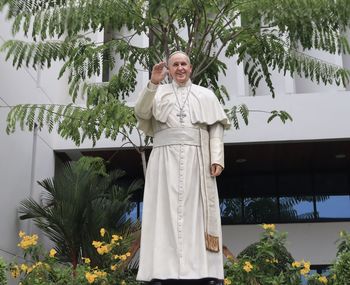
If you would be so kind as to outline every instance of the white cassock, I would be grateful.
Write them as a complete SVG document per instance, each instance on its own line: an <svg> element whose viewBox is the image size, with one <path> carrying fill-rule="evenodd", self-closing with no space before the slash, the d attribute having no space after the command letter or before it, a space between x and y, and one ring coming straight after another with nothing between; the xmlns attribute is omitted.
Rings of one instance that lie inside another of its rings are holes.
<svg viewBox="0 0 350 285"><path fill-rule="evenodd" d="M141 244L139 268L137 280L148 281L154 279L179 279L224 278L223 271L222 240L219 204L215 178L210 176L210 165L215 163L224 167L223 136L223 130L231 124L213 92L206 88L192 84L189 80L185 86L179 86L175 83L156 86L151 83L145 88L139 97L135 107L135 113L139 122L139 127L145 134L153 137L153 149L149 159L145 181L142 220ZM180 116L181 108L185 116Z"/></svg>

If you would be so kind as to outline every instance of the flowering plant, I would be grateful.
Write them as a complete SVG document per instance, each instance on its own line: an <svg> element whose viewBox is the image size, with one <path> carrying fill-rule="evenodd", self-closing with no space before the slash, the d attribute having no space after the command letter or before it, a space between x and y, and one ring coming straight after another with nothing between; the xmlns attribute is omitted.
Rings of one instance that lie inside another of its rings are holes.
<svg viewBox="0 0 350 285"><path fill-rule="evenodd" d="M0 285L6 285L6 264L4 260L0 257Z"/></svg>
<svg viewBox="0 0 350 285"><path fill-rule="evenodd" d="M349 284L350 276L350 234L344 231L340 231L340 238L338 241L338 246L337 259L333 264L330 269L331 274L329 280L332 281L328 284L336 285L340 285Z"/></svg>
<svg viewBox="0 0 350 285"><path fill-rule="evenodd" d="M307 261L295 261L285 248L286 233L277 232L274 224L262 224L264 231L259 241L251 245L235 258L229 256L225 266L225 270L226 276L225 281L225 285L300 285L302 276L307 280L309 285L320 285L329 284L327 277L319 275L309 275L311 263Z"/></svg>
<svg viewBox="0 0 350 285"><path fill-rule="evenodd" d="M23 232L19 232L20 241L18 245L24 252L25 262L13 262L8 265L8 269L12 277L19 280L19 284L24 285L82 285L97 284L95 285L124 284L138 284L135 280L133 272L126 268L125 262L132 255L124 249L128 244L122 236L113 234L109 237L105 229L101 229L100 233L102 240L93 242L93 246L104 261L102 266L92 265L89 257L82 257L76 268L73 268L72 264L64 262L59 260L56 249L53 248L47 252L43 249L42 245L38 243L38 235L28 235Z"/></svg>

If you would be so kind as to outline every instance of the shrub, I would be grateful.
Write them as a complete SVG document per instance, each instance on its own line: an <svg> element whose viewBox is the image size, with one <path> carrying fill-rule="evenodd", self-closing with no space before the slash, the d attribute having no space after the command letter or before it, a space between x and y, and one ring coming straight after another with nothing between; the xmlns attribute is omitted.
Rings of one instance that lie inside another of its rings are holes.
<svg viewBox="0 0 350 285"><path fill-rule="evenodd" d="M0 285L5 285L7 284L6 277L6 264L4 260L0 257Z"/></svg>
<svg viewBox="0 0 350 285"><path fill-rule="evenodd" d="M301 282L301 274L307 274L310 270L310 263L303 261L295 262L289 253L284 255L287 251L284 245L286 238L286 234L277 232L275 229L275 225L271 224L270 225L264 224L262 226L264 230L260 240L248 247L239 254L237 260L229 259L225 266L225 274L226 272L225 284L244 285L265 285L269 284L282 285L299 285Z"/></svg>
<svg viewBox="0 0 350 285"><path fill-rule="evenodd" d="M124 250L129 244L128 238L125 239L121 236L114 234L109 235L104 229L101 229L101 241L93 241L93 245L97 252L104 260L104 267L99 267L91 264L91 259L82 257L75 269L69 262L62 262L56 257L57 252L54 248L47 252L43 249L42 245L38 243L38 235L27 235L21 231L19 235L21 239L18 245L24 251L24 256L27 261L23 263L13 262L8 265L8 269L12 277L19 280L20 284L25 285L85 285L94 284L98 285L133 284L139 284L135 280L134 271L126 269L125 262L131 254Z"/></svg>

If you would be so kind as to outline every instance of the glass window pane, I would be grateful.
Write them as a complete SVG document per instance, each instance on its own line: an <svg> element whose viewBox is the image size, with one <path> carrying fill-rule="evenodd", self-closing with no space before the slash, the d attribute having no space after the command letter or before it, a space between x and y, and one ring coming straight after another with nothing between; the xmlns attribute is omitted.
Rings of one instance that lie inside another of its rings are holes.
<svg viewBox="0 0 350 285"><path fill-rule="evenodd" d="M128 212L126 214L126 218L128 218L132 220L134 223L138 218L141 222L142 218L142 216L143 202L132 202L132 209ZM139 212L139 217L138 214L138 210ZM138 208L139 206L139 210Z"/></svg>
<svg viewBox="0 0 350 285"><path fill-rule="evenodd" d="M314 176L314 180L315 186L314 184L316 194L329 194L327 195L333 194L331 195L338 194L346 194L349 192L348 179L348 173L346 172L336 172L332 173L326 172L328 173L316 173Z"/></svg>
<svg viewBox="0 0 350 285"><path fill-rule="evenodd" d="M347 194L342 196L316 196L317 202L316 201L316 206L319 218L350 218L350 198Z"/></svg>
<svg viewBox="0 0 350 285"><path fill-rule="evenodd" d="M254 197L267 197L276 196L277 194L276 184L276 180L274 176L273 175L269 175L265 174L267 175L248 175L244 177L244 181L242 178L242 184L240 185L241 187L243 196Z"/></svg>
<svg viewBox="0 0 350 285"><path fill-rule="evenodd" d="M280 217L281 221L305 220L314 219L313 198L312 196L304 196L300 197L294 196L296 197L282 197L279 199L280 205Z"/></svg>
<svg viewBox="0 0 350 285"><path fill-rule="evenodd" d="M239 198L230 198L226 199L222 199L220 202L220 210L223 224L236 223L241 222L242 220L242 200Z"/></svg>
<svg viewBox="0 0 350 285"><path fill-rule="evenodd" d="M142 221L142 217L143 207L143 202L139 202L139 209L140 213L139 217L138 217L140 221Z"/></svg>
<svg viewBox="0 0 350 285"><path fill-rule="evenodd" d="M308 174L299 174L289 173L291 174L286 174L278 176L278 190L280 194L280 196L287 195L305 195L312 194L312 179L310 175Z"/></svg>
<svg viewBox="0 0 350 285"><path fill-rule="evenodd" d="M261 197L257 198L244 198L244 221L247 223L270 223L275 221L278 219L277 202L277 198L273 197Z"/></svg>
<svg viewBox="0 0 350 285"><path fill-rule="evenodd" d="M132 222L133 220L133 222L137 220L137 202L132 202L131 204L131 208L132 207L130 211L126 213L126 217L127 219L131 219Z"/></svg>

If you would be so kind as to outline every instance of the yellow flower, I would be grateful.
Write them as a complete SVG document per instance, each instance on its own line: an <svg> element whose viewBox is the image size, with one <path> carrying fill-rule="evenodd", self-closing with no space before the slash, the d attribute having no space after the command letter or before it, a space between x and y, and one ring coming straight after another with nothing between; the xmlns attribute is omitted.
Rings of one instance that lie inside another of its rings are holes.
<svg viewBox="0 0 350 285"><path fill-rule="evenodd" d="M253 268L253 265L248 261L246 261L243 267L243 268L246 272L250 272Z"/></svg>
<svg viewBox="0 0 350 285"><path fill-rule="evenodd" d="M102 246L102 242L98 241L93 241L92 244L95 248L98 248Z"/></svg>
<svg viewBox="0 0 350 285"><path fill-rule="evenodd" d="M87 272L86 272L85 276L89 284L92 284L95 280L97 277L97 275L93 273Z"/></svg>
<svg viewBox="0 0 350 285"><path fill-rule="evenodd" d="M27 249L37 244L38 237L39 236L35 234L31 236L26 235L21 233L22 237L22 239L18 245L20 247L23 249Z"/></svg>
<svg viewBox="0 0 350 285"><path fill-rule="evenodd" d="M49 256L53 258L57 253L58 252L54 249L51 249L49 253Z"/></svg>
<svg viewBox="0 0 350 285"><path fill-rule="evenodd" d="M107 273L102 271L95 270L93 273L96 274L97 277L102 278L106 277Z"/></svg>
<svg viewBox="0 0 350 285"><path fill-rule="evenodd" d="M231 280L227 278L225 278L224 281L224 285L230 285L231 284Z"/></svg>
<svg viewBox="0 0 350 285"><path fill-rule="evenodd" d="M19 236L21 239L24 235L25 237L25 232L21 231L19 232Z"/></svg>
<svg viewBox="0 0 350 285"><path fill-rule="evenodd" d="M85 257L82 258L85 264L90 264L91 262L90 258L83 258Z"/></svg>
<svg viewBox="0 0 350 285"><path fill-rule="evenodd" d="M301 267L301 262L295 261L292 263L292 267L296 268Z"/></svg>
<svg viewBox="0 0 350 285"><path fill-rule="evenodd" d="M102 229L101 227L100 232L101 237L105 237L104 236L106 232L106 231L103 227Z"/></svg>
<svg viewBox="0 0 350 285"><path fill-rule="evenodd" d="M310 268L311 264L310 262L305 262L303 259L302 263L304 268L300 270L300 272L302 275L306 275L310 272Z"/></svg>
<svg viewBox="0 0 350 285"><path fill-rule="evenodd" d="M106 245L104 245L102 246L98 248L97 247L97 252L101 255L108 253L110 250L108 246Z"/></svg>
<svg viewBox="0 0 350 285"><path fill-rule="evenodd" d="M310 270L311 263L309 262L307 262L303 261L304 268Z"/></svg>
<svg viewBox="0 0 350 285"><path fill-rule="evenodd" d="M20 269L24 272L26 272L28 270L28 266L25 264L21 264Z"/></svg>
<svg viewBox="0 0 350 285"><path fill-rule="evenodd" d="M121 285L126 285L126 282L123 280L122 279Z"/></svg>
<svg viewBox="0 0 350 285"><path fill-rule="evenodd" d="M18 266L16 265L14 266L10 269L11 275L13 278L17 278L20 274L20 270Z"/></svg>
<svg viewBox="0 0 350 285"><path fill-rule="evenodd" d="M318 279L318 281L324 284L327 284L328 282L327 278L324 276L320 276Z"/></svg>
<svg viewBox="0 0 350 285"><path fill-rule="evenodd" d="M263 224L262 226L263 228L271 237L274 236L275 232L275 225L273 224Z"/></svg>
<svg viewBox="0 0 350 285"><path fill-rule="evenodd" d="M128 251L125 255L128 257L132 256L131 255L130 251L129 253Z"/></svg>
<svg viewBox="0 0 350 285"><path fill-rule="evenodd" d="M117 269L117 265L111 265L111 267L110 267L112 271L115 271Z"/></svg>
<svg viewBox="0 0 350 285"><path fill-rule="evenodd" d="M273 224L263 224L262 226L264 230L273 231L275 231L275 225Z"/></svg>
<svg viewBox="0 0 350 285"><path fill-rule="evenodd" d="M118 241L123 239L122 236L114 235L112 235L111 243L114 244L118 242ZM116 244L119 245L119 244L120 243Z"/></svg>

